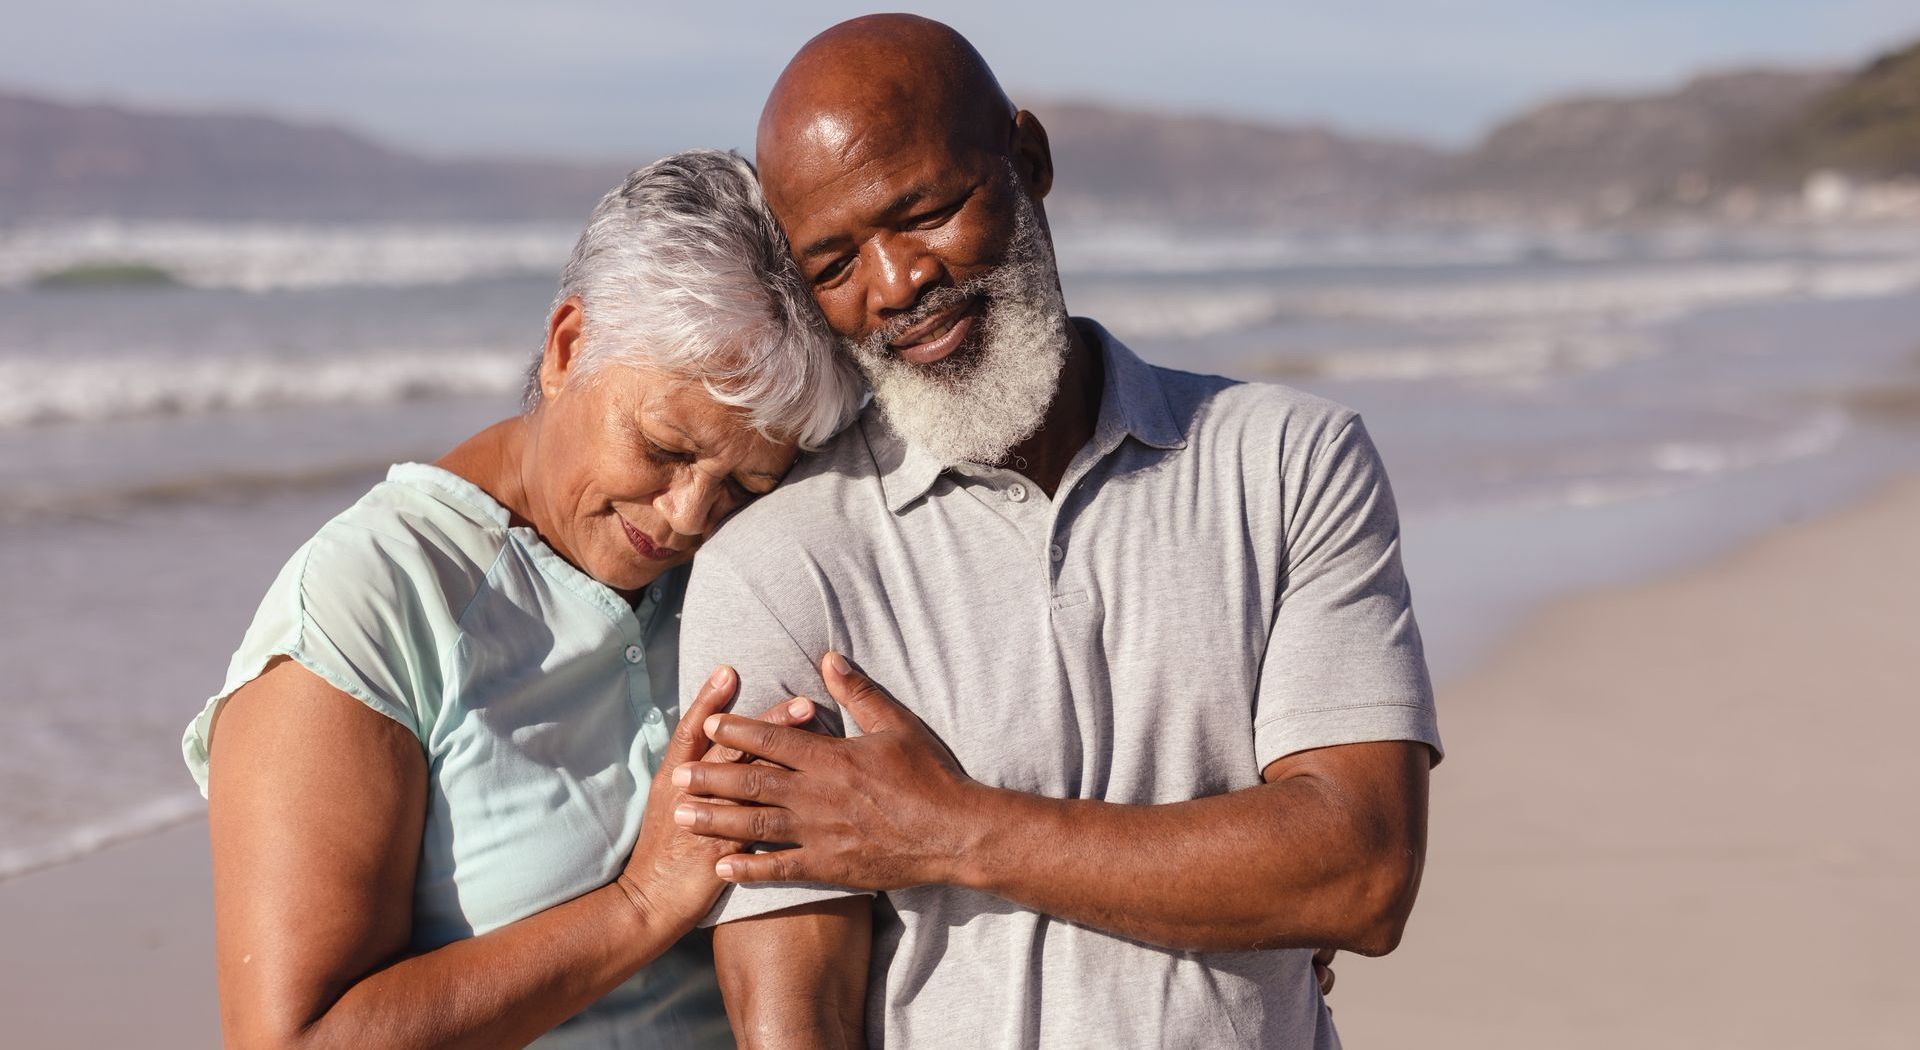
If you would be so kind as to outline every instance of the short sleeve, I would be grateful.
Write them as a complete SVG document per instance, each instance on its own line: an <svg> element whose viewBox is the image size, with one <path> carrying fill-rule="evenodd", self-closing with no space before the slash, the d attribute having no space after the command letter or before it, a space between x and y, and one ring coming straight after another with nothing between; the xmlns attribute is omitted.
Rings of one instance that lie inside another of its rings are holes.
<svg viewBox="0 0 1920 1050"><path fill-rule="evenodd" d="M422 740L437 708L440 688L438 652L406 554L383 536L333 522L294 554L270 587L230 664L223 685L188 726L183 737L183 756L203 796L206 792L211 728L221 702L259 676L276 657L288 657L337 689L400 724Z"/></svg>
<svg viewBox="0 0 1920 1050"><path fill-rule="evenodd" d="M1383 466L1361 420L1352 416L1316 450L1286 508L1285 569L1278 603L1261 666L1254 716L1256 754L1261 767L1287 755L1314 748L1374 741L1419 741L1441 754L1432 690L1401 557L1399 520Z"/></svg>
<svg viewBox="0 0 1920 1050"><path fill-rule="evenodd" d="M750 585L722 552L709 550L696 557L683 608L680 633L681 709L686 710L715 665L731 665L740 676L740 691L732 710L753 717L794 696L809 696L822 710L820 729L837 734L841 731L839 714L830 701L814 660L828 648L824 628L802 612L819 606L819 595L806 593L802 583L789 593L763 580L763 590ZM811 903L855 895L855 891L823 885L757 884L727 887L702 925L711 926ZM777 615L770 603L780 605L787 616Z"/></svg>

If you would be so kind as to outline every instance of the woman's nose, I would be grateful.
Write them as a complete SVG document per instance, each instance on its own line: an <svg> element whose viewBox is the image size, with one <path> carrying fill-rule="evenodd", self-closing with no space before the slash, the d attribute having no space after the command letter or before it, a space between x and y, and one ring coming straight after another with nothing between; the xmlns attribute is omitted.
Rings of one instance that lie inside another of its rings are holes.
<svg viewBox="0 0 1920 1050"><path fill-rule="evenodd" d="M676 534L684 536L704 536L711 526L715 508L721 492L721 486L698 471L688 470L668 488L665 494L665 515L670 526Z"/></svg>

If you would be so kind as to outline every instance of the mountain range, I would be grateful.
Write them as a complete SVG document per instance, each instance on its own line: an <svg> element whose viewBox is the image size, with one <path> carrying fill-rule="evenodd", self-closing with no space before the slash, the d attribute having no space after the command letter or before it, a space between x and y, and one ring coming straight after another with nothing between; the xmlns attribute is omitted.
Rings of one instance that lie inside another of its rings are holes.
<svg viewBox="0 0 1920 1050"><path fill-rule="evenodd" d="M1286 125L1208 115L1157 113L1078 101L1027 102L1047 127L1059 175L1049 211L1083 221L1154 219L1192 224L1339 222L1392 218L1611 217L1711 206L1740 193L1792 194L1812 171L1830 170L1870 180L1920 176L1920 43L1853 70L1746 70L1701 76L1668 92L1556 99L1514 116L1463 151L1300 124ZM97 216L215 221L578 221L627 168L650 157L592 162L429 158L342 128L249 115L189 115L0 93L0 223Z"/></svg>

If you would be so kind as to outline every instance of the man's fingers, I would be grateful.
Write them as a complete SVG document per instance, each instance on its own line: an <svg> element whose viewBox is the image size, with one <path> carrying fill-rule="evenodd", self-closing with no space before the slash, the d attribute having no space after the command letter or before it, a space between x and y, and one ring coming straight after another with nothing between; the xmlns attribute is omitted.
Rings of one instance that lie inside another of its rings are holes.
<svg viewBox="0 0 1920 1050"><path fill-rule="evenodd" d="M766 806L739 806L688 801L682 803L674 809L674 819L677 825L691 832L707 837L728 839L745 843L761 842L778 844L792 841L792 815L788 810Z"/></svg>
<svg viewBox="0 0 1920 1050"><path fill-rule="evenodd" d="M703 729L704 723L732 701L738 686L738 677L732 668L722 665L715 669L700 689L676 726L663 759L663 768L670 768L701 757L709 740Z"/></svg>
<svg viewBox="0 0 1920 1050"><path fill-rule="evenodd" d="M811 722L817 713L816 705L809 698L795 697L785 703L769 709L758 716L760 720L773 724L791 727L803 726ZM748 757L742 752L733 748L717 745L710 748L703 757L703 761L715 763L733 763Z"/></svg>
<svg viewBox="0 0 1920 1050"><path fill-rule="evenodd" d="M905 720L906 710L866 676L853 668L843 655L830 651L821 660L821 674L831 697L850 714L863 732L871 733L901 728Z"/></svg>
<svg viewBox="0 0 1920 1050"><path fill-rule="evenodd" d="M706 718L704 728L706 736L714 742L744 753L750 758L764 758L791 769L804 769L818 752L822 739L815 734L799 729L728 714L717 714Z"/></svg>
<svg viewBox="0 0 1920 1050"><path fill-rule="evenodd" d="M703 762L685 764L675 770L671 781L688 794L731 801L785 806L792 788L792 773L779 767L762 764L723 764Z"/></svg>
<svg viewBox="0 0 1920 1050"><path fill-rule="evenodd" d="M810 870L808 853L803 847L756 854L737 854L723 859L716 864L715 873L723 880L734 884L826 881Z"/></svg>

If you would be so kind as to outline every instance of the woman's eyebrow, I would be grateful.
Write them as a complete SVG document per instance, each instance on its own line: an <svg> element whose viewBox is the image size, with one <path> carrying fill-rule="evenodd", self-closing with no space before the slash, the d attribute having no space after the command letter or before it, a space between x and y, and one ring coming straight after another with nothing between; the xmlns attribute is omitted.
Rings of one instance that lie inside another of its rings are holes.
<svg viewBox="0 0 1920 1050"><path fill-rule="evenodd" d="M691 451L698 455L704 452L699 440L687 430L671 420L663 419L658 422L682 436L692 447ZM777 483L783 478L785 472L775 472L755 470L746 470L738 472L746 477Z"/></svg>

